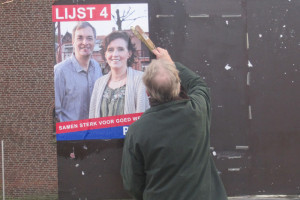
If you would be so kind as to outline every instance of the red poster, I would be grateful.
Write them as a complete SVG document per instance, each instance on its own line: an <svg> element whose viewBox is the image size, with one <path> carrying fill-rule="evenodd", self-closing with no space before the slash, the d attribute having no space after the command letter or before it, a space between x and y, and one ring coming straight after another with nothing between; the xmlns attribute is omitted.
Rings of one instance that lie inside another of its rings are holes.
<svg viewBox="0 0 300 200"><path fill-rule="evenodd" d="M97 4L93 5L59 5L55 6L55 4L52 8L52 21L54 22L69 21L107 21L111 20L111 5L109 4Z"/></svg>

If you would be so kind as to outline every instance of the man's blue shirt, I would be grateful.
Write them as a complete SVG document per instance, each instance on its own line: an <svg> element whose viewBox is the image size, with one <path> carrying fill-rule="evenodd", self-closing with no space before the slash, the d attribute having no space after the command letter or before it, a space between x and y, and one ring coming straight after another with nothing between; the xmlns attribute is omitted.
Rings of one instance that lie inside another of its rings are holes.
<svg viewBox="0 0 300 200"><path fill-rule="evenodd" d="M54 66L55 98L55 102L56 116L60 122L79 120L84 119L88 119L89 115L89 111L90 99L94 86L95 81L102 76L101 68L96 60L92 59L91 58L87 72L82 68L76 59L73 53L71 57Z"/></svg>

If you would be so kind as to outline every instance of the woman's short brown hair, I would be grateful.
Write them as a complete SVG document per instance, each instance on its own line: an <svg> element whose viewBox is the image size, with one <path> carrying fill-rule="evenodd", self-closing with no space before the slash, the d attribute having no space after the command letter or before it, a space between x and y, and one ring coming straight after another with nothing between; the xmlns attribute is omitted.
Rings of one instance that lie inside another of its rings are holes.
<svg viewBox="0 0 300 200"><path fill-rule="evenodd" d="M128 51L131 51L131 55L128 59L127 62L127 66L132 66L133 63L135 63L135 58L137 57L136 55L136 51L135 44L133 44L129 35L129 34L123 31L114 31L105 37L103 41L102 40L101 48L100 52L103 59L106 60L105 56L105 52L106 52L108 46L113 40L121 38L122 39L126 42L127 42L127 47Z"/></svg>

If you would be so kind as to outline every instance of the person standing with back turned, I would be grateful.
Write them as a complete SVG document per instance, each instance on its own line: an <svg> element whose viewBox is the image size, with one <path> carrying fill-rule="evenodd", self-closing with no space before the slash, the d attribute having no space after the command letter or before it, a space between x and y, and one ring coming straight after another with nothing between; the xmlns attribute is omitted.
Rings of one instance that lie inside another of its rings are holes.
<svg viewBox="0 0 300 200"><path fill-rule="evenodd" d="M167 50L158 48L152 51L156 56L158 60L153 60L147 68L143 78L149 98L151 108L145 111L141 118L130 126L126 136L124 145L121 172L123 179L124 188L133 196L138 200L227 200L227 195L211 156L210 151L210 120L211 114L209 90L203 80L193 72L179 63L174 63L169 55Z"/></svg>

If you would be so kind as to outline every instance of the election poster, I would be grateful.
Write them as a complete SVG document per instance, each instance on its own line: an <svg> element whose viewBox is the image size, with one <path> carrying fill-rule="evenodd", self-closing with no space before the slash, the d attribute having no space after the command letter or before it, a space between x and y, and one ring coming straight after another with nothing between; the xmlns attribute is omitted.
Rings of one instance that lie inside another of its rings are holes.
<svg viewBox="0 0 300 200"><path fill-rule="evenodd" d="M129 126L138 119L149 106L148 100L142 80L143 71L150 61L150 53L146 46L132 33L131 27L140 26L146 34L149 34L148 3L133 3L131 4L96 4L52 5L52 20L54 25L55 43L55 62L54 71L55 109L58 173L59 199L114 199L129 198L128 194L124 191L120 174L120 170L123 142Z"/></svg>

